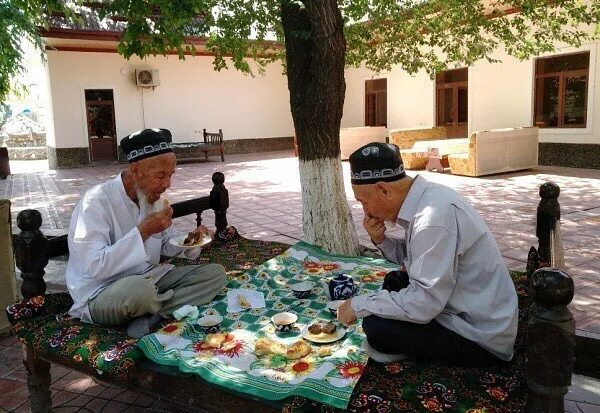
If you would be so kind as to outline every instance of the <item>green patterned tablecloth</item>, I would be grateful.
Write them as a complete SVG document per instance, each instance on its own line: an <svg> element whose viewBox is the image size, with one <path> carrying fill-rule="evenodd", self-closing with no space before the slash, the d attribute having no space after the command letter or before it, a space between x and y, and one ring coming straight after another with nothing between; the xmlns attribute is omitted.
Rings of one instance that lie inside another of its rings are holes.
<svg viewBox="0 0 600 413"><path fill-rule="evenodd" d="M378 290L386 273L398 267L385 260L362 257L348 257L328 254L316 247L300 241L282 254L233 278L213 302L200 308L200 316L218 314L223 315L222 331L229 334L220 349L211 349L204 341L205 335L194 322L182 321L169 324L157 332L141 339L138 344L148 358L159 364L178 366L181 371L197 374L206 380L224 387L270 400L280 400L293 395L301 396L340 408L346 408L355 385L362 373L368 358L361 347L364 335L359 325L351 326L343 339L331 345L332 355L319 357L317 353L319 346L313 343L310 355L298 360L289 360L282 356L255 356L254 343L258 338L267 337L289 345L300 338L299 332L276 333L269 319L273 314L283 311L291 311L297 314L299 327L317 320L333 320L325 305L328 300L319 281L341 272L351 275L358 284L358 295ZM226 291L234 288L246 288L263 291L267 307L238 313L227 313ZM300 300L293 296L290 285L305 280L317 282L309 298Z"/></svg>

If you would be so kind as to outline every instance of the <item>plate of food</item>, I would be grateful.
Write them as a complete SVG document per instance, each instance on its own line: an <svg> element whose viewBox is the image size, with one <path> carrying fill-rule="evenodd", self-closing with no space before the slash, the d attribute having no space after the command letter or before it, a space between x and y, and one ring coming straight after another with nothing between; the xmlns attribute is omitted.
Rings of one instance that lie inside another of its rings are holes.
<svg viewBox="0 0 600 413"><path fill-rule="evenodd" d="M301 331L302 337L310 341L317 343L331 343L339 340L345 336L346 330L342 327L332 323L316 322L312 324L304 326Z"/></svg>
<svg viewBox="0 0 600 413"><path fill-rule="evenodd" d="M181 234L170 239L169 242L173 245L178 247L187 249L207 246L212 240L211 235L199 233L194 231L187 234Z"/></svg>

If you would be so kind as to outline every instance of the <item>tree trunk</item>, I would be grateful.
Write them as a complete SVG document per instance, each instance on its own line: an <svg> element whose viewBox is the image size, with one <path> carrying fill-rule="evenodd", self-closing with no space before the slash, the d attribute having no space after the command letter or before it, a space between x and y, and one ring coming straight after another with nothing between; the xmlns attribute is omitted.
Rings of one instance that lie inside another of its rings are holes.
<svg viewBox="0 0 600 413"><path fill-rule="evenodd" d="M346 44L343 31L343 20L335 0L303 0L302 4L292 0L282 0L281 13L285 39L288 83L291 109L298 146L303 204L303 228L306 241L334 253L354 255L360 253L360 247L345 194L340 155L339 135L345 91L344 69Z"/></svg>

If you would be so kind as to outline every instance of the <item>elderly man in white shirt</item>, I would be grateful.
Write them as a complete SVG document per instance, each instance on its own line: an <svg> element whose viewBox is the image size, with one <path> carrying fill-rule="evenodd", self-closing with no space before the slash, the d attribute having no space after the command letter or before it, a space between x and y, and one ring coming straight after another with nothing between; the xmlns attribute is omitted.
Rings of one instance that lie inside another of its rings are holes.
<svg viewBox="0 0 600 413"><path fill-rule="evenodd" d="M130 163L128 168L116 177L87 191L74 210L69 228L68 243L70 254L66 273L67 285L74 302L69 314L85 321L104 325L119 326L129 323L128 333L135 338L145 335L163 318L185 304L202 305L211 301L221 290L226 282L225 269L220 264L190 265L176 268L172 265L159 263L161 255L197 258L201 248L186 249L172 245L169 241L175 235L172 230L172 209L162 194L171 186L171 177L175 171L176 159L171 147L171 133L164 129L146 129L132 134L121 141L121 147ZM213 235L205 226L199 226L195 232Z"/></svg>
<svg viewBox="0 0 600 413"><path fill-rule="evenodd" d="M365 214L363 224L373 242L386 258L401 265L401 270L387 274L381 291L367 295L356 296L342 304L338 311L338 320L345 324L352 324L357 318L363 318L362 324L367 340L363 345L372 358L378 361L387 362L410 356L452 365L471 366L487 366L511 360L517 331L518 307L516 291L494 238L485 223L473 207L462 197L449 187L429 182L420 175L413 179L405 174L397 146L373 142L357 150L349 158L355 197L362 204ZM400 224L405 230L405 238L386 237L385 221Z"/></svg>

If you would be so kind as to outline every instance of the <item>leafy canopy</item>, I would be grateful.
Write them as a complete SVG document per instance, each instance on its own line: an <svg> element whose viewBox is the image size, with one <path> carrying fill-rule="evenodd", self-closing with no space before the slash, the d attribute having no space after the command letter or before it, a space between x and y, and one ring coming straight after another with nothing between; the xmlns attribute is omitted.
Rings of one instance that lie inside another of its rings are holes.
<svg viewBox="0 0 600 413"><path fill-rule="evenodd" d="M493 52L500 47L515 58L524 59L553 50L558 42L576 46L596 38L600 12L600 0L337 0L345 23L344 31L347 44L346 65L357 67L362 64L375 71L388 70L397 65L411 74L423 69L431 75L450 66L467 65L481 59L493 60ZM110 19L127 22L118 50L124 57L158 55L174 52L184 59L186 53L195 53L199 48L185 36L206 37L205 49L215 54L214 65L217 71L228 67L228 57L233 67L244 72L251 72L250 58L257 61L259 70L268 63L285 57L281 11L288 3L306 4L323 0L132 0L96 1L104 7L87 7L89 3L60 0L0 0L0 100L5 98L10 88L10 80L23 71L21 39L29 39L41 49L43 45L35 26L48 27L52 14L60 13L76 24L83 9L98 19ZM296 34L310 39L311 33L304 31Z"/></svg>

